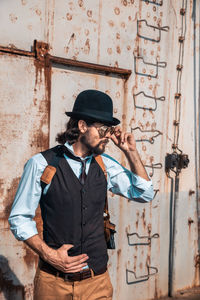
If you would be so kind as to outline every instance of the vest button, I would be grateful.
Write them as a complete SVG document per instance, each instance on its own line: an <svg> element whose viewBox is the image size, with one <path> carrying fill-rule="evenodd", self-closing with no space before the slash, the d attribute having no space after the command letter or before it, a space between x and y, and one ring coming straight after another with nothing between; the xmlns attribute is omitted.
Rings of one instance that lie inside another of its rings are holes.
<svg viewBox="0 0 200 300"><path fill-rule="evenodd" d="M86 225L86 222L84 220L83 225Z"/></svg>

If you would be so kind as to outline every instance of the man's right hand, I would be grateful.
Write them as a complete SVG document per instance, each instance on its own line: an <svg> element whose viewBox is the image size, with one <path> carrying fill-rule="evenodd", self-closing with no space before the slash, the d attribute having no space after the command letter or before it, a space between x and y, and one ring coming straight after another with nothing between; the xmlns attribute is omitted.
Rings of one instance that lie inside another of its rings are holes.
<svg viewBox="0 0 200 300"><path fill-rule="evenodd" d="M65 273L81 272L79 271L81 271L83 267L87 265L86 261L87 261L89 257L88 258L87 254L83 254L76 256L69 256L68 254L68 250L72 248L74 246L70 244L65 244L56 250L51 248L42 240L38 234L37 234L26 240L25 241L26 244L31 248L43 259L57 269Z"/></svg>
<svg viewBox="0 0 200 300"><path fill-rule="evenodd" d="M75 256L69 256L68 254L68 250L72 248L74 246L70 244L65 244L56 250L52 249L47 256L47 257L46 261L57 269L65 273L70 273L79 272L81 271L83 267L87 265L86 261L89 257L88 258L87 254L83 254Z"/></svg>

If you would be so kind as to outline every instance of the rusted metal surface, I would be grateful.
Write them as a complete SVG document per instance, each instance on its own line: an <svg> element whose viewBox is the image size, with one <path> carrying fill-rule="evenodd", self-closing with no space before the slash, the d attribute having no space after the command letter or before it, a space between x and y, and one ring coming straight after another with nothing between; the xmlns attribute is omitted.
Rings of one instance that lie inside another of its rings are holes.
<svg viewBox="0 0 200 300"><path fill-rule="evenodd" d="M34 53L30 51L27 51L15 48L7 47L0 46L0 52L7 53L7 54L9 53L15 55L24 56L33 57L34 55Z"/></svg>
<svg viewBox="0 0 200 300"><path fill-rule="evenodd" d="M78 61L70 59L67 59L50 55L49 58L52 62L57 64L67 66L76 67L87 70L91 70L94 72L102 72L108 75L111 74L116 74L124 77L127 78L131 75L132 71L131 70L113 67L105 66L103 65L90 63L86 62Z"/></svg>
<svg viewBox="0 0 200 300"><path fill-rule="evenodd" d="M194 93L193 78L193 1L189 0L185 16L187 20L187 32L183 41L185 51L183 61L177 65L179 53L178 48L181 27L182 1L161 1L123 0L105 1L101 0L57 1L53 0L35 1L21 0L14 4L4 0L0 12L1 22L6 29L2 34L0 52L1 92L1 161L2 171L1 175L0 230L0 239L5 241L1 247L0 267L0 300L10 297L14 299L32 299L33 277L37 262L37 256L23 244L16 241L9 231L7 219L25 161L32 155L55 144L56 134L64 129L66 121L65 111L71 110L77 94L87 88L99 89L109 94L114 100L114 116L122 120L122 128L134 133L142 160L154 183L155 199L149 204L134 203L123 198L109 193L109 204L112 222L117 225L116 250L109 250L109 270L114 288L114 300L128 299L147 300L168 295L169 218L171 180L166 176L164 168L166 153L172 151L174 132L174 121L177 72L182 71L181 112L180 118L177 122L180 128L179 143L184 152L189 154L190 167L180 174L179 194L177 200L177 214L174 265L174 291L199 285L198 222L196 204L197 187L195 183L198 174L193 172L198 163L195 159L195 129L198 133L198 115L196 121L196 130L193 122L195 111L193 97ZM123 154L110 142L106 151L128 168L128 164ZM39 210L36 217L40 233L42 225ZM196 22L197 38L199 44L199 23ZM195 51L199 56L199 47ZM13 148L15 161L13 165ZM38 40L33 46L33 40Z"/></svg>

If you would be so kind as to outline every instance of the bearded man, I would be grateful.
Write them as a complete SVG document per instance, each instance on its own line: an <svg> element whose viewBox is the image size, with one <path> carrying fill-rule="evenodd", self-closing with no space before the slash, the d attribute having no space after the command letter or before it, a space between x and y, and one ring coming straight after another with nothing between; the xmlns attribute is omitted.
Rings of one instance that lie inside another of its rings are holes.
<svg viewBox="0 0 200 300"><path fill-rule="evenodd" d="M64 133L58 134L57 140L60 145L35 155L26 164L14 201L9 219L11 230L17 239L23 241L39 255L39 262L34 281L34 300L63 299L68 300L77 299L87 300L106 299L112 299L113 290L107 268L108 257L106 240L104 234L104 219L103 215L106 196L108 190L115 194L123 196L131 200L142 202L150 202L153 198L153 187L137 151L134 136L130 133L125 132L117 125L121 122L113 116L113 106L112 99L105 93L95 90L86 90L77 95L72 112L65 112L70 118ZM110 156L104 153L106 145L111 140L119 150L124 153L130 166L130 170L126 169ZM36 207L40 204L43 222L43 241L38 234L34 219ZM106 172L106 177L95 157L101 156ZM46 172L48 179L50 173L50 182L42 179Z"/></svg>

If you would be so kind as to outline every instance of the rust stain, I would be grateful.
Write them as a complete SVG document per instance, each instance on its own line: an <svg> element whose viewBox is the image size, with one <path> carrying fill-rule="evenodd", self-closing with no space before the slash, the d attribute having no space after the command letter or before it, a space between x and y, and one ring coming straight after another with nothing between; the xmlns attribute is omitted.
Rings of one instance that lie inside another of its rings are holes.
<svg viewBox="0 0 200 300"><path fill-rule="evenodd" d="M17 177L13 179L12 180L9 187L5 192L2 187L1 190L1 196L3 199L3 204L4 208L3 213L1 217L2 219L6 219L7 221L8 216L9 216L12 205L18 185L19 185L20 177ZM3 182L4 184L6 183L2 178L1 181L3 187Z"/></svg>
<svg viewBox="0 0 200 300"><path fill-rule="evenodd" d="M123 0L122 3L124 6L127 6L128 2L127 4L127 0Z"/></svg>
<svg viewBox="0 0 200 300"><path fill-rule="evenodd" d="M89 34L89 30L87 29L85 29L84 32L87 37Z"/></svg>
<svg viewBox="0 0 200 300"><path fill-rule="evenodd" d="M67 13L66 16L67 20L70 21L72 20L72 15L69 13Z"/></svg>
<svg viewBox="0 0 200 300"><path fill-rule="evenodd" d="M108 22L109 26L112 27L114 26L114 22L111 20L109 21Z"/></svg>
<svg viewBox="0 0 200 300"><path fill-rule="evenodd" d="M142 149L145 153L146 149L146 146L144 145L143 144Z"/></svg>
<svg viewBox="0 0 200 300"><path fill-rule="evenodd" d="M112 48L108 48L107 51L107 52L110 56L112 53Z"/></svg>
<svg viewBox="0 0 200 300"><path fill-rule="evenodd" d="M115 14L118 15L120 14L120 8L119 7L115 7L114 10Z"/></svg>
<svg viewBox="0 0 200 300"><path fill-rule="evenodd" d="M23 247L25 251L25 256L24 254L23 259L25 263L28 267L30 267L34 266L36 268L38 264L38 255L32 250L24 243L23 242Z"/></svg>
<svg viewBox="0 0 200 300"><path fill-rule="evenodd" d="M121 94L120 94L119 90L117 93L116 91L116 98L119 98Z"/></svg>
<svg viewBox="0 0 200 300"><path fill-rule="evenodd" d="M120 33L116 33L116 39L120 39Z"/></svg>
<svg viewBox="0 0 200 300"><path fill-rule="evenodd" d="M114 67L117 68L119 67L119 65L117 61L115 61Z"/></svg>
<svg viewBox="0 0 200 300"><path fill-rule="evenodd" d="M15 14L11 13L10 15L9 13L9 19L10 19L12 23L16 23L16 22L18 18Z"/></svg>
<svg viewBox="0 0 200 300"><path fill-rule="evenodd" d="M78 0L78 5L81 7L83 7L84 4L83 0Z"/></svg>
<svg viewBox="0 0 200 300"><path fill-rule="evenodd" d="M158 299L158 285L157 278L155 278L155 286L154 295L154 299Z"/></svg>
<svg viewBox="0 0 200 300"><path fill-rule="evenodd" d="M66 46L64 48L66 54L68 54L69 50L69 48L70 47Z"/></svg>
<svg viewBox="0 0 200 300"><path fill-rule="evenodd" d="M35 11L38 16L41 16L42 13L41 10L37 9Z"/></svg>
<svg viewBox="0 0 200 300"><path fill-rule="evenodd" d="M33 26L32 25L28 25L27 28L30 30L32 30Z"/></svg>
<svg viewBox="0 0 200 300"><path fill-rule="evenodd" d="M87 16L90 17L92 17L92 10L88 10L87 12Z"/></svg>
<svg viewBox="0 0 200 300"><path fill-rule="evenodd" d="M98 35L97 50L97 63L99 62L100 58L100 49L101 43L100 45L101 41L101 28L102 12L102 1L100 0L99 3L99 7L98 22Z"/></svg>
<svg viewBox="0 0 200 300"><path fill-rule="evenodd" d="M84 52L85 54L89 54L90 50L90 41L91 40L87 39L84 46Z"/></svg>
<svg viewBox="0 0 200 300"><path fill-rule="evenodd" d="M126 25L125 22L121 22L121 27L124 28L125 28Z"/></svg>
<svg viewBox="0 0 200 300"><path fill-rule="evenodd" d="M27 4L27 0L21 0L22 5L26 6L25 5Z"/></svg>
<svg viewBox="0 0 200 300"><path fill-rule="evenodd" d="M194 193L195 195L195 191L190 189L189 192L189 196L193 195Z"/></svg>
<svg viewBox="0 0 200 300"><path fill-rule="evenodd" d="M117 53L120 54L121 52L120 46L117 46L116 49Z"/></svg>

